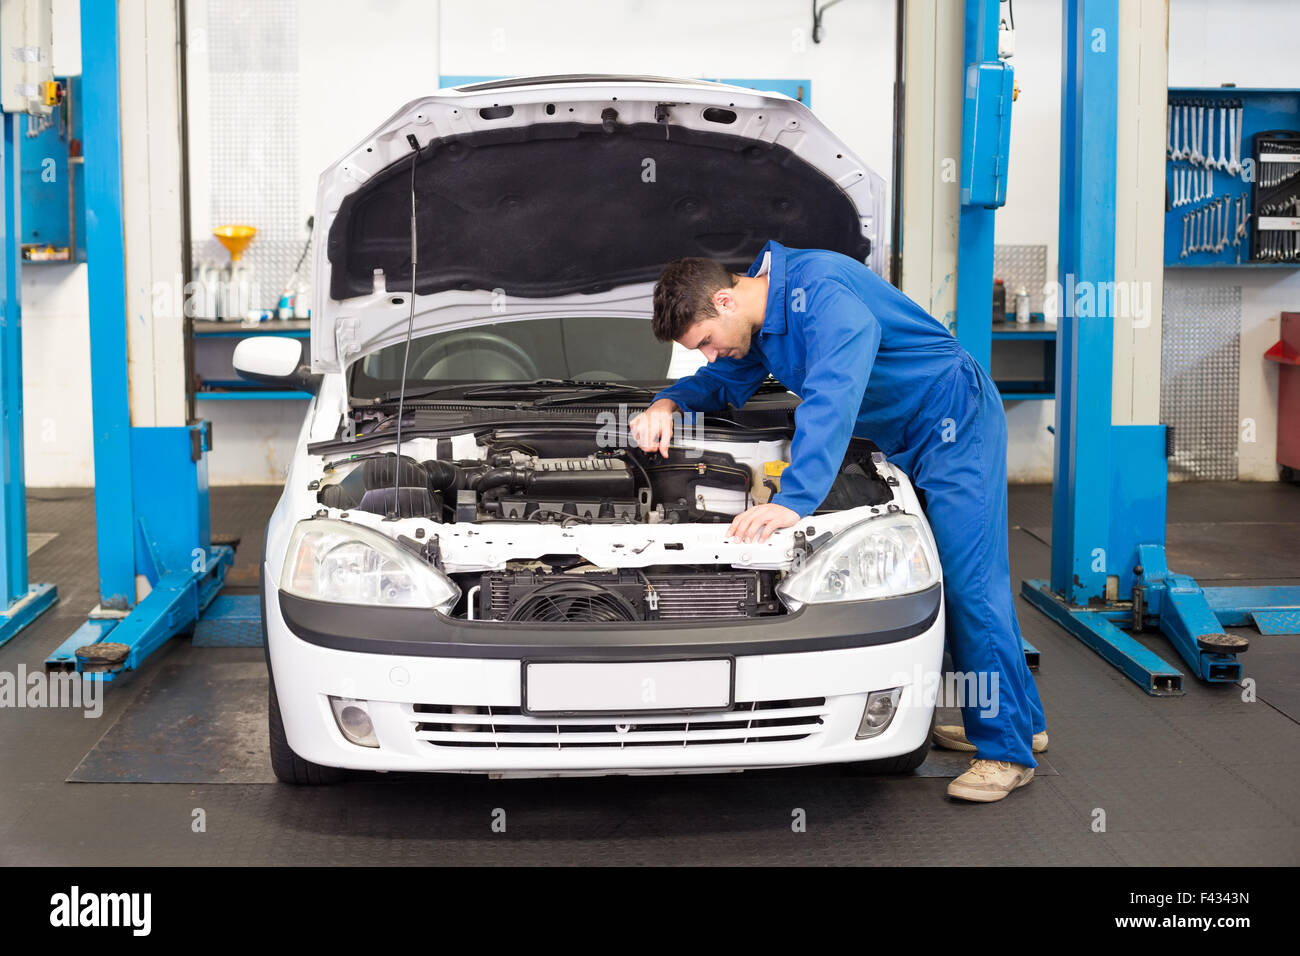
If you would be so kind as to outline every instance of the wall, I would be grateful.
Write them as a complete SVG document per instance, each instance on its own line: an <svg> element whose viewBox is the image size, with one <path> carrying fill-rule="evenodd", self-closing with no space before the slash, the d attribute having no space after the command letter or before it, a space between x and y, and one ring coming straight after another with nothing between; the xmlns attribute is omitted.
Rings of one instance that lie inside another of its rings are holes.
<svg viewBox="0 0 1300 956"><path fill-rule="evenodd" d="M892 174L893 0L852 0L826 12L824 43L811 43L808 4L799 0L723 0L707 4L682 0L612 0L599 6L567 0L542 5L515 0L446 1L438 5L416 0L374 0L362 7L347 0L299 0L297 32L300 116L295 175L302 218L311 212L317 174L403 102L435 88L439 74L521 74L572 71L609 71L683 75L800 77L811 79L813 107L877 172ZM93 481L85 267L44 266L24 271L24 338L27 469L31 485L86 485ZM1056 274L1061 29L1059 0L1021 0L1016 4L1017 54L1013 61L1021 90L1013 122L1008 203L998 216L996 242L1047 244L1049 278ZM1288 38L1300 29L1300 6L1281 0L1225 5L1209 0L1171 0L1170 85L1295 86ZM1167 271L1166 283L1214 284L1229 282L1242 285L1241 416L1256 419L1256 442L1241 444L1241 477L1271 479L1276 415L1276 370L1258 357L1276 338L1279 310L1300 307L1300 275L1288 270ZM214 483L277 481L302 414L301 402L203 402L199 413L213 420L217 443L210 464ZM1051 479L1053 401L1008 403L1009 475L1014 482ZM58 72L79 72L76 0L55 0L55 65ZM206 206L200 176L194 195L195 230L211 227L199 217ZM203 150L202 115L191 120L193 150ZM207 102L206 90L194 76L191 105ZM191 20L199 24L206 3L190 0Z"/></svg>
<svg viewBox="0 0 1300 956"><path fill-rule="evenodd" d="M1299 87L1294 40L1300 32L1300 6L1290 0L1255 0L1242 4L1223 4L1207 0L1174 0L1171 13L1169 86L1214 86L1229 82L1241 87ZM1239 381L1239 416L1254 421L1253 442L1249 428L1242 428L1238 449L1238 475L1244 480L1276 480L1277 365L1262 359L1263 352L1280 338L1280 311L1300 311L1300 269L1239 269L1166 270L1166 286L1202 286L1241 285L1242 315Z"/></svg>

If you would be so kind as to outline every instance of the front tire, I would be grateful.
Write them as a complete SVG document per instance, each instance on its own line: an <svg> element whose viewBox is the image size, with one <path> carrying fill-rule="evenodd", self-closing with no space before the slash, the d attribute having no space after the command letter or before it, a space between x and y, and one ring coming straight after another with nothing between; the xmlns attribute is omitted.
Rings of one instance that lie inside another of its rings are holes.
<svg viewBox="0 0 1300 956"><path fill-rule="evenodd" d="M301 786L316 786L329 785L341 781L347 773L342 769L315 764L300 757L289 746L277 697L273 675L268 672L268 723L272 769L279 782Z"/></svg>

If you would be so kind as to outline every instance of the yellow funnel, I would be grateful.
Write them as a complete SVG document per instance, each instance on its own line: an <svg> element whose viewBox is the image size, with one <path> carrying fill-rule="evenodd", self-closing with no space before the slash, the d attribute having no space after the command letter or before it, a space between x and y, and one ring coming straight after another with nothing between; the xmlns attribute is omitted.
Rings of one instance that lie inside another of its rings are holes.
<svg viewBox="0 0 1300 956"><path fill-rule="evenodd" d="M238 261L244 251L256 234L256 228L244 225L227 225L214 228L213 233L229 253L232 262Z"/></svg>

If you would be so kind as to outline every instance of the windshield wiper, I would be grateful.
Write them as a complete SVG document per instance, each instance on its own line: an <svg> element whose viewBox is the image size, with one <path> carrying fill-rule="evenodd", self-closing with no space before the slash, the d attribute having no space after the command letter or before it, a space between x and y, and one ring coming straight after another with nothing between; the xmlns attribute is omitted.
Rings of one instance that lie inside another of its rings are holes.
<svg viewBox="0 0 1300 956"><path fill-rule="evenodd" d="M466 397L473 395L484 395L498 392L509 393L545 388L584 389L598 391L626 391L643 392L647 387L615 382L607 382L594 380L541 379L523 382L501 382L487 383L473 387L465 392Z"/></svg>
<svg viewBox="0 0 1300 956"><path fill-rule="evenodd" d="M487 382L478 384L466 382L447 383L417 390L406 390L406 400L418 399L460 390L462 398L483 397L495 395L509 396L518 393L550 388L644 392L644 387L611 382L558 379L536 379L528 380ZM384 404L397 401L399 396L398 390L392 390L383 393L373 404Z"/></svg>
<svg viewBox="0 0 1300 956"><path fill-rule="evenodd" d="M576 404L611 395L629 395L634 394L652 396L662 389L652 387L628 386L612 383L604 385L591 386L582 391L563 395L544 396L530 403L530 407L542 407L569 404Z"/></svg>

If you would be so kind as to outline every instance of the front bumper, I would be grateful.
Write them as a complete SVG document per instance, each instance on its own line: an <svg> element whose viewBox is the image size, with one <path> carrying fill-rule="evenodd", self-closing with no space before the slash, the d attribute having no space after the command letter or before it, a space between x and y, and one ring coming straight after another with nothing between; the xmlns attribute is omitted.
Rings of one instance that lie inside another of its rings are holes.
<svg viewBox="0 0 1300 956"><path fill-rule="evenodd" d="M574 628L455 621L433 612L341 607L271 594L265 604L268 650L289 745L300 757L322 765L374 770L480 772L508 775L701 772L870 760L908 754L923 743L929 731L943 648L944 616L939 586L920 594L857 604L810 606L791 616L704 624L647 624L621 628ZM521 714L521 660L679 659L720 655L735 656L735 710L710 714L564 718ZM335 724L327 696L366 700L381 744L377 750L347 743ZM887 729L872 739L855 739L869 691L903 687L897 713Z"/></svg>

